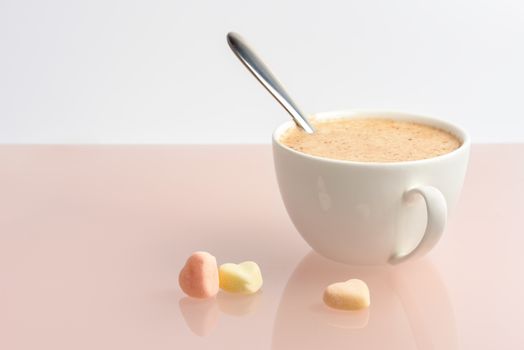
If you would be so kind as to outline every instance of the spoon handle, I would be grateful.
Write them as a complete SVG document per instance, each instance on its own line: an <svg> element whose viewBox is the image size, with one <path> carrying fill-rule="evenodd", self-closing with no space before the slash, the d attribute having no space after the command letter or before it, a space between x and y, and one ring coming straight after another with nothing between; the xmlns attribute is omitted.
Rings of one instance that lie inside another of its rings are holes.
<svg viewBox="0 0 524 350"><path fill-rule="evenodd" d="M227 34L227 40L231 49L239 59L254 76L287 111L292 117L296 124L309 134L313 133L314 129L307 120L304 113L297 106L270 70L247 44L238 33L231 32Z"/></svg>

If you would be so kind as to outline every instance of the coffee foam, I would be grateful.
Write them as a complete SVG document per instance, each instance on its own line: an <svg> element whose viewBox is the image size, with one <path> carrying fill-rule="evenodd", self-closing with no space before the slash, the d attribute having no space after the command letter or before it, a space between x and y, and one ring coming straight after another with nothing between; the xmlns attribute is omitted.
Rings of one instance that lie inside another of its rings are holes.
<svg viewBox="0 0 524 350"><path fill-rule="evenodd" d="M319 120L311 120L312 125L316 128L315 134L308 134L301 129L295 126L287 130L280 138L280 142L294 150L316 156L333 159L366 162L394 162L427 159L439 156L450 152L460 147L461 141L449 132L427 125L414 122L388 119L374 118L351 119L347 118Z"/></svg>

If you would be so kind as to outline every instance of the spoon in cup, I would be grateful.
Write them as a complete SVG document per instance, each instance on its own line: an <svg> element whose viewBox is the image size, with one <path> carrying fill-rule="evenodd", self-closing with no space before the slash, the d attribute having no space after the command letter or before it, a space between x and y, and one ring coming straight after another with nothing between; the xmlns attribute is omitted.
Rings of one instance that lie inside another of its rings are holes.
<svg viewBox="0 0 524 350"><path fill-rule="evenodd" d="M227 40L231 49L243 64L282 106L291 116L297 125L309 134L314 133L315 129L308 121L305 115L287 93L280 83L258 56L248 45L240 35L233 32L227 33Z"/></svg>

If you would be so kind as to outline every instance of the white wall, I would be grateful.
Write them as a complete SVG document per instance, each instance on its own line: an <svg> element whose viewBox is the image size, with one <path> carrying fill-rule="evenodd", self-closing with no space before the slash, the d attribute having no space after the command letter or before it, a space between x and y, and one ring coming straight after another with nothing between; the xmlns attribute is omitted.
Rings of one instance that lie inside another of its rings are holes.
<svg viewBox="0 0 524 350"><path fill-rule="evenodd" d="M354 108L391 108L435 115L458 123L469 129L475 142L524 142L524 2L520 0L499 0L495 1L461 0L419 1L414 0L284 1L275 0L254 2L242 1L119 0L59 1L0 0L0 143L207 143L268 142L273 129L289 117L243 68L227 47L224 35L231 30L238 31L252 43L304 109L310 112Z"/></svg>

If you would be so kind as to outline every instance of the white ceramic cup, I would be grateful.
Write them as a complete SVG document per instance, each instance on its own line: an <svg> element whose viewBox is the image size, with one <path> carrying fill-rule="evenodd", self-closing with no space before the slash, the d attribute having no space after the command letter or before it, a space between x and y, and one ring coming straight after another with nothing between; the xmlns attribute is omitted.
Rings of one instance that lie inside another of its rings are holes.
<svg viewBox="0 0 524 350"><path fill-rule="evenodd" d="M273 155L280 192L289 215L296 228L309 245L318 253L333 260L349 264L364 265L396 264L409 258L425 254L436 244L443 233L448 215L457 202L465 176L470 151L470 139L467 133L459 127L444 121L419 115L387 111L338 111L316 114L315 119L360 118L382 118L412 121L436 127L448 131L460 139L462 145L452 152L429 159L386 163L335 160L301 153L282 144L279 140L284 132L295 125L291 120L278 127L273 134Z"/></svg>

